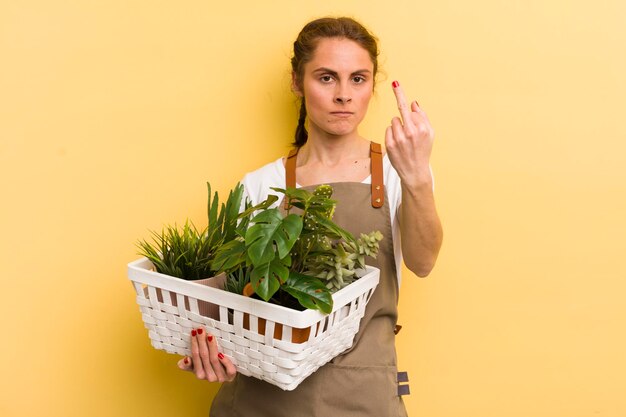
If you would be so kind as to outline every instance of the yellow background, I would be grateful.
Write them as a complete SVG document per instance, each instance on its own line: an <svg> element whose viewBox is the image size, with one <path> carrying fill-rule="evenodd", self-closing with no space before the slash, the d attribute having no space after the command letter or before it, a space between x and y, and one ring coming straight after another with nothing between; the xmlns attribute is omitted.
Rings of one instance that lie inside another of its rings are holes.
<svg viewBox="0 0 626 417"><path fill-rule="evenodd" d="M623 121L626 92L626 4L622 1L405 1L230 2L192 1L1 1L0 6L0 272L1 276L0 409L1 416L206 416L215 388L175 369L176 357L151 348L126 275L126 263L136 258L135 241L166 224L190 219L204 225L207 179L222 193L230 189L243 174L285 153L295 125L295 104L289 88L290 45L304 22L327 14L356 16L380 37L383 74L362 133L379 141L396 110L389 83L396 78L428 113L437 133L433 158L438 206L446 232L438 266L426 280L405 273L401 298L402 332L398 338L401 367L410 373L412 394L405 399L411 416L448 417L623 417L626 413L626 336L624 237L626 233L626 126Z"/></svg>

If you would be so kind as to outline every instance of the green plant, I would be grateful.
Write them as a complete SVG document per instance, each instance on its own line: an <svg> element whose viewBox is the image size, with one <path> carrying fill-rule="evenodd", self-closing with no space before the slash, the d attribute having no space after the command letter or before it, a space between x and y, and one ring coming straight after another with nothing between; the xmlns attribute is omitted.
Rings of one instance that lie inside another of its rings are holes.
<svg viewBox="0 0 626 417"><path fill-rule="evenodd" d="M379 242L383 236L379 231L374 231L368 234L361 234L360 238L356 239L348 232L338 227L332 222L336 201L331 199L333 189L328 185L321 185L315 189L311 197L297 189L288 193L293 205L303 211L304 220L304 229L294 251L294 269L299 272L314 276L323 280L327 288L333 292L342 288L354 281L357 269L365 268L365 256L377 257Z"/></svg>
<svg viewBox="0 0 626 417"><path fill-rule="evenodd" d="M232 240L224 243L217 252L212 265L213 269L226 272L230 276L241 277L244 270L256 294L266 301L273 299L283 304L287 294L296 299L302 307L319 310L326 313L332 311L332 292L350 283L356 277L355 270L364 267L364 256L377 256L378 242L382 236L378 231L356 239L347 231L335 224L332 219L337 201L330 199L333 189L328 185L321 185L312 192L301 189L290 188L286 189L272 188L278 192L283 193L291 208L284 216L278 208L269 208L279 197L272 195L258 206L250 207L239 215L240 222L248 226L245 230L241 227L237 229L237 236Z"/></svg>
<svg viewBox="0 0 626 417"><path fill-rule="evenodd" d="M244 289L250 281L250 270L246 268L240 268L235 271L230 273L226 277L225 288L227 291L242 295L244 293Z"/></svg>
<svg viewBox="0 0 626 417"><path fill-rule="evenodd" d="M231 241L239 233L247 228L247 222L238 222L243 196L243 186L239 184L231 191L225 203L220 204L217 191L212 197L211 185L207 181L208 195L207 217L208 221L207 227L200 231L188 219L180 230L177 226L166 225L160 233L152 232L152 243L142 239L137 243L139 254L148 258L153 264L158 272L172 276L190 280L202 279L215 275L211 268L211 263L218 249L224 242ZM248 208L250 204L246 201L244 207Z"/></svg>
<svg viewBox="0 0 626 417"><path fill-rule="evenodd" d="M330 249L314 254L305 260L305 269L312 275L325 281L327 286L331 291L340 289L356 280L356 269L365 268L365 256L377 257L379 243L383 236L379 231L374 231L368 234L361 234L357 240L348 242L342 241L333 243Z"/></svg>
<svg viewBox="0 0 626 417"><path fill-rule="evenodd" d="M206 231L200 231L187 220L181 230L176 226L166 226L160 233L152 232L153 238L153 244L143 240L138 243L140 254L148 258L153 264L158 272L172 276L192 280L202 279L210 276L210 263L213 253L210 243L206 238Z"/></svg>

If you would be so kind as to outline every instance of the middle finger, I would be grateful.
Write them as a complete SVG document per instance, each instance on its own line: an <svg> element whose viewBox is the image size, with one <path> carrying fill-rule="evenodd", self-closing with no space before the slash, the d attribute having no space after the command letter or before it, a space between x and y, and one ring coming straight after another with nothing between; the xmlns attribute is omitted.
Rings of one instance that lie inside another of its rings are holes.
<svg viewBox="0 0 626 417"><path fill-rule="evenodd" d="M219 352L218 349L217 342L213 336L207 334L207 339L209 352L209 356L211 361L212 366L216 374L218 381L223 382L227 380L226 374L224 370L223 366L218 357Z"/></svg>
<svg viewBox="0 0 626 417"><path fill-rule="evenodd" d="M200 357L199 344L197 338L197 331L194 329L192 329L190 337L191 339L191 352L193 367L193 371L198 379L206 379L206 374L202 365L202 361Z"/></svg>
<svg viewBox="0 0 626 417"><path fill-rule="evenodd" d="M411 114L411 110L407 102L402 88L396 80L392 84L393 90L397 101L398 109L402 118L402 122L405 126L408 123L412 123Z"/></svg>
<svg viewBox="0 0 626 417"><path fill-rule="evenodd" d="M206 374L206 378L208 381L215 382L217 379L216 373L213 368L207 344L206 334L202 328L198 328L197 331L197 340L200 359L202 362L202 366Z"/></svg>

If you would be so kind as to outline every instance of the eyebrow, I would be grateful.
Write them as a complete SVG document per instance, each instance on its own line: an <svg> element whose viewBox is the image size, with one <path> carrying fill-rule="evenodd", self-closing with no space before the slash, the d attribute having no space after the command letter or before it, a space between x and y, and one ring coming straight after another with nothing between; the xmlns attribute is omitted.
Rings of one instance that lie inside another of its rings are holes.
<svg viewBox="0 0 626 417"><path fill-rule="evenodd" d="M314 70L313 73L320 73L318 72L327 73L337 77L338 73L337 72L329 68L323 67L321 67ZM371 73L371 71L367 69L361 69L352 72L351 75L357 74L370 73Z"/></svg>

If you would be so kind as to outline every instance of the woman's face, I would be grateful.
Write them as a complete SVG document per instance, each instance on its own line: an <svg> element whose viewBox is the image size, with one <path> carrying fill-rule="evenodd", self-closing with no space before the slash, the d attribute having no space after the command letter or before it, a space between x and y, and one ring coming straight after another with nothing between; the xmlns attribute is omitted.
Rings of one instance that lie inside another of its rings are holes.
<svg viewBox="0 0 626 417"><path fill-rule="evenodd" d="M294 79L293 87L297 94L303 95L309 119L309 131L334 136L346 136L356 133L358 126L365 116L373 90L374 84L373 64L367 51L356 42L342 38L322 38L318 43L313 59L305 64L302 82L299 87Z"/></svg>

